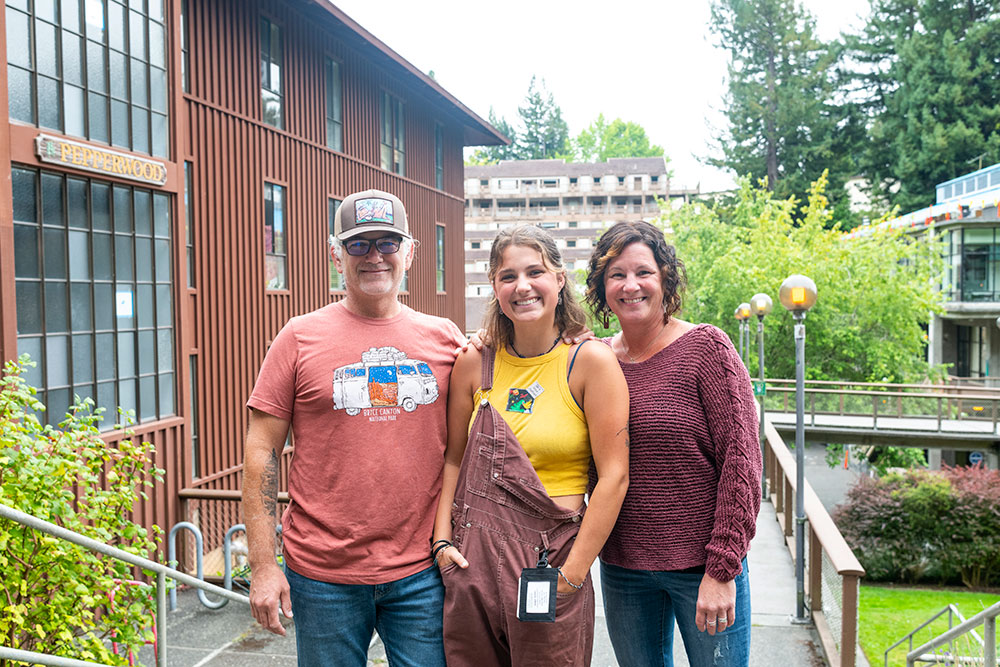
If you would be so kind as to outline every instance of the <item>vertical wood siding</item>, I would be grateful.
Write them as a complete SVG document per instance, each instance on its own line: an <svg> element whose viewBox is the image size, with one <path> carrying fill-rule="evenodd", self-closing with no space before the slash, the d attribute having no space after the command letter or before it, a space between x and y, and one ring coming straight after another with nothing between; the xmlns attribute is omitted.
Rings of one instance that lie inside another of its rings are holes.
<svg viewBox="0 0 1000 667"><path fill-rule="evenodd" d="M146 525L157 524L166 530L185 516L178 492L187 487L238 489L248 417L245 405L269 343L290 317L319 308L334 299L327 282L327 199L374 187L395 193L405 204L412 233L421 241L402 300L416 310L448 317L464 328L463 230L464 226L462 139L466 117L320 7L304 0L189 0L190 94L180 91L180 39L170 34L171 109L175 111L171 173L177 175L176 191L183 191L184 161L192 162L192 237L195 255L195 287L187 289L184 196L174 196L173 230L177 404L178 417L138 427L136 433L156 446L155 463L166 470L165 481L135 508L135 519ZM261 122L259 24L263 15L282 29L285 130L277 130ZM287 291L264 291L264 221L263 190L265 181L286 186ZM406 178L379 168L380 106L383 90L404 101L406 121ZM343 154L325 148L325 61L329 56L340 63L343 99ZM11 288L2 291L0 342L5 358L14 356L16 316ZM188 355L196 355L199 479L193 479ZM435 227L446 225L446 294L437 294ZM0 140L0 150L9 165L0 187L5 210L0 225L4 238L10 237L9 146ZM445 191L435 190L435 122L443 126ZM0 261L3 285L14 285L14 268L6 242ZM168 0L168 29L177 32L180 0ZM286 488L289 451L282 460L282 488ZM231 510L212 510L213 516L232 518Z"/></svg>
<svg viewBox="0 0 1000 667"><path fill-rule="evenodd" d="M193 348L198 356L201 477L231 471L191 486L238 489L248 415L245 404L270 341L290 317L319 308L334 299L327 286L327 199L374 187L398 194L406 207L412 232L422 242L409 275L409 291L401 299L417 310L449 317L464 326L462 127L454 111L431 102L413 83L391 74L375 63L388 61L370 47L363 50L355 37L330 16L310 13L286 2L191 2L191 94L185 97L193 177L193 240L197 256L192 318ZM285 130L276 130L260 121L258 26L262 15L281 27L283 39L283 105ZM263 189L266 181L286 186L287 291L267 292L264 288L264 231ZM406 114L406 178L385 171L379 167L380 104L383 90L404 101ZM344 154L325 148L325 60L329 56L342 64ZM447 294L436 293L436 223L447 225ZM435 190L435 123L442 124L445 144L445 192Z"/></svg>

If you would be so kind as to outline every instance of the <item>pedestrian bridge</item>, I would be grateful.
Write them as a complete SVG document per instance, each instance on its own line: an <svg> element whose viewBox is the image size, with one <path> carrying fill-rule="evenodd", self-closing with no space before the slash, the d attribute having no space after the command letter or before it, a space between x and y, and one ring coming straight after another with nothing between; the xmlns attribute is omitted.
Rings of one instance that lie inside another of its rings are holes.
<svg viewBox="0 0 1000 667"><path fill-rule="evenodd" d="M1000 452L1000 431L997 426L1000 415L1000 388L944 384L849 383L832 381L806 381L805 386L804 424L806 441L866 445L889 445L968 450L984 450L995 456ZM765 407L768 418L781 435L793 441L796 422L795 380L767 379L766 384Z"/></svg>

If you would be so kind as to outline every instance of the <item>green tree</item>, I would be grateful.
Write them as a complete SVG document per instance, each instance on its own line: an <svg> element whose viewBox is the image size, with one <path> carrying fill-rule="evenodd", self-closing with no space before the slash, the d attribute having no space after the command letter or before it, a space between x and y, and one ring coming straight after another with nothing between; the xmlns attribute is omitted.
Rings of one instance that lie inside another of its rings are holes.
<svg viewBox="0 0 1000 667"><path fill-rule="evenodd" d="M58 427L41 424L35 414L45 409L22 377L25 365L33 365L24 354L17 363L6 362L0 388L0 503L140 556L154 559L159 530L156 526L152 535L129 518L136 503L147 496L143 489L162 477L163 471L152 465L153 446L128 437L109 445L103 441L97 428L101 410L93 411L93 401L78 399ZM0 645L105 664L126 665L126 655L113 655L108 642L116 640L127 652L152 639L153 587L133 580L132 567L11 521L0 520Z"/></svg>
<svg viewBox="0 0 1000 667"><path fill-rule="evenodd" d="M489 122L502 134L512 141L509 145L489 146L476 150L467 162L471 164L495 164L502 160L508 160L517 159L516 149L517 134L516 129L503 117L497 115L491 105L489 112Z"/></svg>
<svg viewBox="0 0 1000 667"><path fill-rule="evenodd" d="M793 324L791 316L777 303L778 287L789 274L805 273L818 284L819 299L807 318L808 337L806 374L808 379L896 382L927 377L922 327L939 301L934 286L942 268L938 244L932 240L916 240L897 230L878 230L867 236L849 239L841 233L825 198L826 174L822 174L810 190L801 219L794 219L794 200L777 198L763 186L753 187L747 177L741 178L737 201L723 221L715 209L696 202L675 211L665 208L661 218L686 265L689 283L683 315L686 320L715 323L737 341L737 326L732 309L758 291L770 294L776 309L765 321L765 358L768 377L794 377L794 355L789 353ZM751 355L750 374L756 377L756 355Z"/></svg>
<svg viewBox="0 0 1000 667"><path fill-rule="evenodd" d="M726 126L718 140L715 155L706 161L711 165L732 170L737 174L766 179L766 187L782 199L793 194L803 203L812 183L827 169L830 196L841 218L845 217L847 203L843 184L855 171L850 151L844 150L845 110L834 101L836 85L836 52L814 36L815 22L812 16L793 0L714 0L712 7L712 30L718 38L718 45L729 52L728 87L724 102Z"/></svg>
<svg viewBox="0 0 1000 667"><path fill-rule="evenodd" d="M518 116L523 129L517 132L515 145L517 159L548 159L565 157L569 152L569 134L568 127L562 116L561 108L555 103L553 95L546 89L544 79L540 82L533 76L526 96L522 105L518 107Z"/></svg>
<svg viewBox="0 0 1000 667"><path fill-rule="evenodd" d="M645 157L656 157L665 156L665 150L659 145L651 144L644 128L637 123L616 118L608 124L602 113L572 141L574 157L579 162L602 162L610 158Z"/></svg>
<svg viewBox="0 0 1000 667"><path fill-rule="evenodd" d="M936 0L873 0L867 22L861 33L847 37L846 61L852 68L849 93L858 99L866 134L856 148L860 172L866 177L873 195L887 206L897 205L907 212L934 203L934 185L1000 160L1000 0L969 0L959 3Z"/></svg>

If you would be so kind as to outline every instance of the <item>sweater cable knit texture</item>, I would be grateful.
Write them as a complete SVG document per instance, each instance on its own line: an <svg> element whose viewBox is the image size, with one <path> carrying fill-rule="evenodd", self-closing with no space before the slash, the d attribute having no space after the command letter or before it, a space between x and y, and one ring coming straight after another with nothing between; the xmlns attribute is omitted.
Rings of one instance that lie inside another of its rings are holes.
<svg viewBox="0 0 1000 667"><path fill-rule="evenodd" d="M624 568L654 570L681 570L703 565L710 576L722 582L737 577L753 536L760 503L761 456L757 431L757 415L749 375L727 336L715 326L702 324L693 328L647 360L634 364L622 363L630 394L630 484L618 521L601 554L604 561Z"/></svg>

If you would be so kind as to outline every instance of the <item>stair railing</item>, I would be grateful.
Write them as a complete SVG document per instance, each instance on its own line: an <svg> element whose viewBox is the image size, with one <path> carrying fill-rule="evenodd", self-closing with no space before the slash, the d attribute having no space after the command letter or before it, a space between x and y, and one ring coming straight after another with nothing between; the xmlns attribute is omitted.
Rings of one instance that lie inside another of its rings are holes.
<svg viewBox="0 0 1000 667"><path fill-rule="evenodd" d="M997 618L1000 614L1000 603L999 601L966 621L950 629L907 654L907 667L914 667L918 662L958 664L974 664L986 667L997 667L997 637L996 632ZM978 626L983 626L983 657L974 656L962 657L952 655L946 656L938 656L931 653L945 644L952 644L954 640L968 633L972 633Z"/></svg>
<svg viewBox="0 0 1000 667"><path fill-rule="evenodd" d="M955 605L949 604L929 618L929 619L887 648L884 653L884 667L888 667L889 653L895 648L906 642L908 652L913 652L913 640L915 635L946 613L948 614L948 626L949 630L955 626L955 618L957 618L959 623L963 623L967 621ZM971 634L981 647L984 642L974 630Z"/></svg>
<svg viewBox="0 0 1000 667"><path fill-rule="evenodd" d="M0 503L0 517L13 521L110 557L156 573L156 667L167 667L166 639L167 586L166 581L168 577L197 589L212 592L230 600L249 604L248 597L204 581L180 571L122 550L12 508ZM102 666L98 663L88 662L0 646L0 659L20 661L56 667Z"/></svg>

